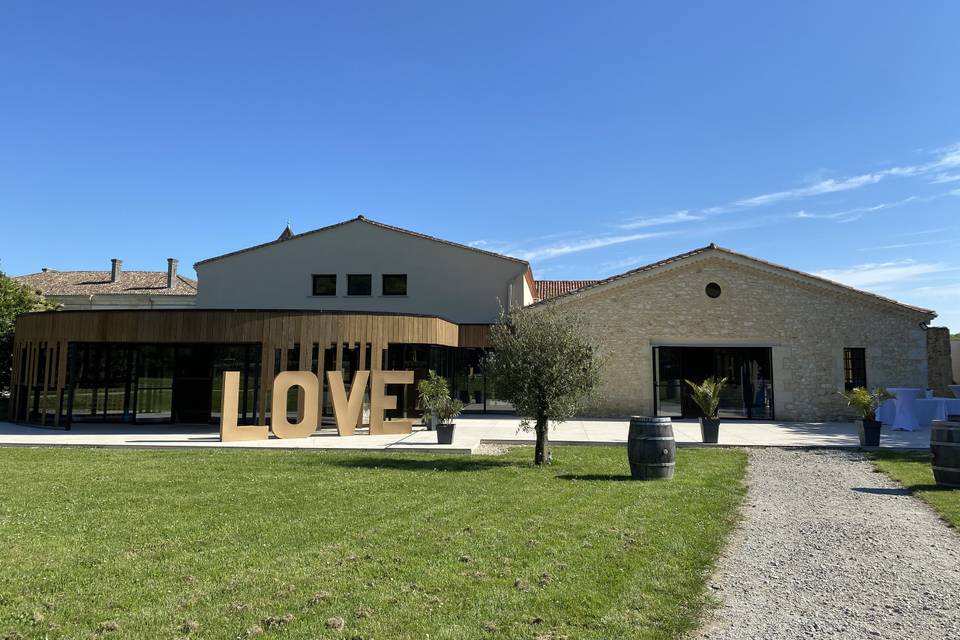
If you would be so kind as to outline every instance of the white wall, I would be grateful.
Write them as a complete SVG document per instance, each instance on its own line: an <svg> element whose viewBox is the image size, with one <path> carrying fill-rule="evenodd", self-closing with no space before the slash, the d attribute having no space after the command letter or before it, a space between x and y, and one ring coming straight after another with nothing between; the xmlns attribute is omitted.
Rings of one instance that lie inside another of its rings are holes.
<svg viewBox="0 0 960 640"><path fill-rule="evenodd" d="M496 321L500 304L506 307L510 298L518 305L525 299L523 277L527 264L388 229L360 220L355 220L343 225L196 265L199 284L197 306L202 308L299 309L396 312L439 316L460 323L482 323ZM407 296L382 296L381 275L405 272L409 278ZM312 274L338 274L338 296L312 297ZM368 297L347 296L347 274L372 274L372 295Z"/></svg>

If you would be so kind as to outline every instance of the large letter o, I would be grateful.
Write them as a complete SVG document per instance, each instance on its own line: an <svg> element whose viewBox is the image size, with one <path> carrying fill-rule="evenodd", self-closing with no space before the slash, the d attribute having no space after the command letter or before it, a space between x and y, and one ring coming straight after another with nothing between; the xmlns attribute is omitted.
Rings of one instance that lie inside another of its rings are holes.
<svg viewBox="0 0 960 640"><path fill-rule="evenodd" d="M311 436L318 428L318 413L319 381L313 373L306 371L287 371L279 373L274 380L272 402L271 427L274 434L279 438L303 438ZM297 385L303 389L304 397L303 417L301 421L292 425L287 418L287 398L289 389Z"/></svg>

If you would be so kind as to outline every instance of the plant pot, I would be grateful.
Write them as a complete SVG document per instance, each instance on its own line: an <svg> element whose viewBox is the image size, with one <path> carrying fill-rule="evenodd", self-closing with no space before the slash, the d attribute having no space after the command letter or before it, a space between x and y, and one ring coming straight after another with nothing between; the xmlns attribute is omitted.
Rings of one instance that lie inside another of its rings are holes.
<svg viewBox="0 0 960 640"><path fill-rule="evenodd" d="M437 419L435 416L431 416L428 422L425 423L428 431L435 431L437 424Z"/></svg>
<svg viewBox="0 0 960 640"><path fill-rule="evenodd" d="M860 445L864 447L880 447L880 438L882 423L875 420L868 420L864 419L855 421L859 438Z"/></svg>
<svg viewBox="0 0 960 640"><path fill-rule="evenodd" d="M436 426L437 440L438 444L452 444L453 442L455 428L455 424L439 424Z"/></svg>
<svg viewBox="0 0 960 640"><path fill-rule="evenodd" d="M708 418L704 417L700 418L701 434L703 443L718 443L720 422L719 418Z"/></svg>

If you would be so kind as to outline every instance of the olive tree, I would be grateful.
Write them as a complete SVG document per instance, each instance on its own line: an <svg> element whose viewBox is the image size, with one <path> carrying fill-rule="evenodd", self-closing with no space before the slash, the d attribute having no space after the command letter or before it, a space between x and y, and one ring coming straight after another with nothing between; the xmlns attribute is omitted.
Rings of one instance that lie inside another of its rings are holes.
<svg viewBox="0 0 960 640"><path fill-rule="evenodd" d="M510 401L520 417L522 429L534 429L536 433L535 464L542 465L551 462L548 439L549 422L559 423L575 416L595 391L599 383L602 364L598 344L591 339L580 316L548 306L531 309L516 310L507 315L502 312L491 332L491 345L493 350L488 358L487 367L494 380L498 397Z"/></svg>

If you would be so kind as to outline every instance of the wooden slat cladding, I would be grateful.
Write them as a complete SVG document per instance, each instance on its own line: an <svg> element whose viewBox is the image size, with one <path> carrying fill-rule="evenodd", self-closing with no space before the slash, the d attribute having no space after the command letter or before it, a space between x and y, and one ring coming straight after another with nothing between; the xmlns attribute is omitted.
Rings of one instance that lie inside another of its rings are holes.
<svg viewBox="0 0 960 640"><path fill-rule="evenodd" d="M192 310L64 311L24 314L17 319L16 341L21 344L43 341L98 342L173 342L222 343L261 342L279 346L293 343L306 336L328 336L331 342L418 343L459 346L458 325L443 319L425 316L360 314L333 314L318 312L274 311Z"/></svg>
<svg viewBox="0 0 960 640"><path fill-rule="evenodd" d="M458 345L462 347L477 347L486 348L490 346L490 337L491 325L487 324L461 324L459 327Z"/></svg>
<svg viewBox="0 0 960 640"><path fill-rule="evenodd" d="M16 324L13 379L16 390L23 370L27 386L33 388L41 352L45 360L42 406L56 407L63 395L66 383L67 349L70 342L156 343L261 343L263 353L259 405L262 413L272 390L274 349L281 349L283 365L286 361L287 350L295 344L300 345L300 368L310 361L312 343L318 343L323 359L323 350L330 346L336 346L339 367L343 345L371 345L371 368L380 368L381 354L390 344L430 344L444 346L483 346L477 325L471 325L471 344L462 344L463 329L444 319L426 316L298 311L218 310L124 310L120 311L61 311L26 314L18 317ZM29 400L29 394L15 393L10 409L12 420ZM59 413L54 410L48 417L44 408L43 419L45 423L59 424ZM20 358L21 349L26 349L26 358Z"/></svg>

